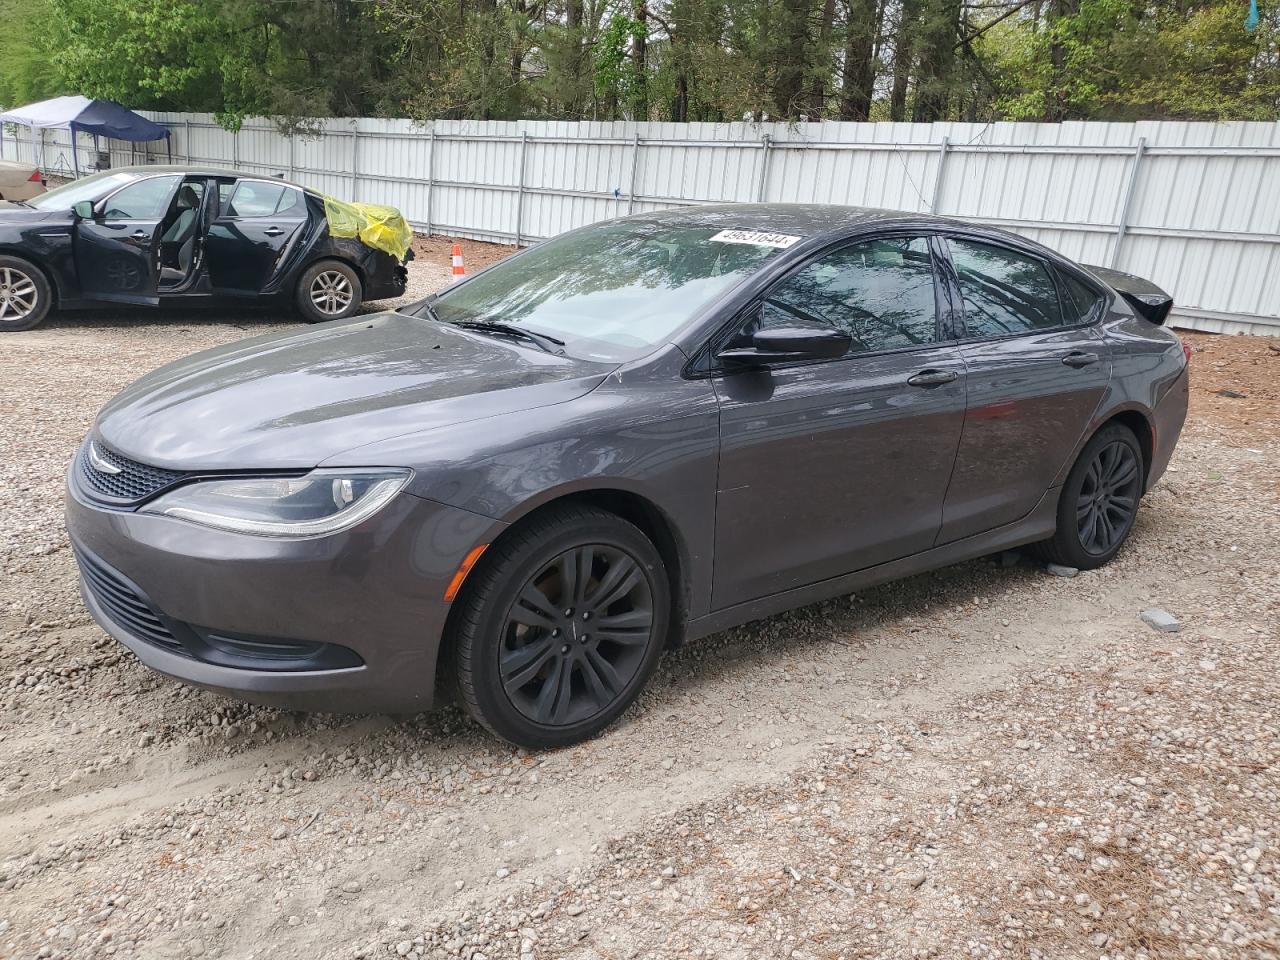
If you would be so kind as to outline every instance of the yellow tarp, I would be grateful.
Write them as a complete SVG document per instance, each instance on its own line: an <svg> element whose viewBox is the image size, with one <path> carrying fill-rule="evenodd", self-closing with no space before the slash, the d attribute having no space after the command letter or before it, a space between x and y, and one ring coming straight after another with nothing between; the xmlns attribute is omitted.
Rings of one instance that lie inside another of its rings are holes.
<svg viewBox="0 0 1280 960"><path fill-rule="evenodd" d="M365 203L351 203L324 196L325 210L331 236L342 238L355 238L372 248L385 252L403 261L412 241L412 230L397 208Z"/></svg>

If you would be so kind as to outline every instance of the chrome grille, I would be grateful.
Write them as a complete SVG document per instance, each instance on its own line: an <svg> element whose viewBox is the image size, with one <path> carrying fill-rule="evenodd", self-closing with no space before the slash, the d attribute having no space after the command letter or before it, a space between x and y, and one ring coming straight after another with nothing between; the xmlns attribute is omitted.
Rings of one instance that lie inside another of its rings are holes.
<svg viewBox="0 0 1280 960"><path fill-rule="evenodd" d="M150 466L131 460L109 449L99 442L93 440L83 448L79 458L79 468L81 479L88 490L99 498L122 504L130 504L139 502L178 482L186 477L187 473ZM100 460L120 471L115 473L97 469L91 461L90 445Z"/></svg>

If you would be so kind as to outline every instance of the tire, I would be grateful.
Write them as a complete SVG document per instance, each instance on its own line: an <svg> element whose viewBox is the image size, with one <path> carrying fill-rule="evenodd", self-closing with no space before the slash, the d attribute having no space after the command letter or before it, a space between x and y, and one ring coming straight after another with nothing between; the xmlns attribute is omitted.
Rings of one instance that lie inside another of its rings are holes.
<svg viewBox="0 0 1280 960"><path fill-rule="evenodd" d="M22 258L0 255L0 332L11 332L31 329L41 323L50 311L53 303L52 289L44 273L33 264Z"/></svg>
<svg viewBox="0 0 1280 960"><path fill-rule="evenodd" d="M348 318L356 313L361 305L363 293L361 281L355 270L347 264L336 260L323 260L312 265L303 272L298 282L296 293L297 306L306 322L315 323Z"/></svg>
<svg viewBox="0 0 1280 960"><path fill-rule="evenodd" d="M457 602L449 640L460 700L475 719L494 734L518 746L533 749L561 747L594 737L632 705L655 669L666 641L671 605L667 574L655 546L637 527L609 512L589 506L568 505L554 508L511 530L484 555Z"/></svg>
<svg viewBox="0 0 1280 960"><path fill-rule="evenodd" d="M1112 424L1099 431L1083 449L1063 486L1058 507L1055 537L1032 546L1032 552L1042 560L1084 570L1098 568L1110 562L1122 548L1132 530L1141 496L1145 473L1142 450L1132 431L1121 424Z"/></svg>

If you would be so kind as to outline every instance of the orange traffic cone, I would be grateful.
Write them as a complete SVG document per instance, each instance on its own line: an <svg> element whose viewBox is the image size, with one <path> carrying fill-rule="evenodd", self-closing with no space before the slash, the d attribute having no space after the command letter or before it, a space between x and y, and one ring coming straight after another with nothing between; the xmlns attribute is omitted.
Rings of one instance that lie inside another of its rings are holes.
<svg viewBox="0 0 1280 960"><path fill-rule="evenodd" d="M452 249L452 278L451 282L456 282L462 279L465 275L465 270L461 244L454 243Z"/></svg>

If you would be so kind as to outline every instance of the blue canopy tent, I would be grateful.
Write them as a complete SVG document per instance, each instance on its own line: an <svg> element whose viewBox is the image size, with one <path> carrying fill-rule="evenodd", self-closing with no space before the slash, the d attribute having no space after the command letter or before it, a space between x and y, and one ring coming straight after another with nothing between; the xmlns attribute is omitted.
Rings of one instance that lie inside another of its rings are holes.
<svg viewBox="0 0 1280 960"><path fill-rule="evenodd" d="M49 128L66 129L70 131L72 163L76 178L80 175L76 137L81 132L97 137L102 136L114 139L135 142L167 140L169 160L172 156L170 133L167 129L109 100L91 99L81 96L63 96L17 108L0 114L0 138L3 138L3 123L13 123L30 127L34 152L36 130Z"/></svg>

